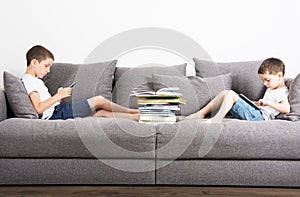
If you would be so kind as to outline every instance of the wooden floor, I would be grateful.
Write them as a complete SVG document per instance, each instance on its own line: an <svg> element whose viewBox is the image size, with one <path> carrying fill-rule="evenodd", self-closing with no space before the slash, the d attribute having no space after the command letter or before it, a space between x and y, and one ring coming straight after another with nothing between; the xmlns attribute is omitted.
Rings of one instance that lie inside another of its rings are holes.
<svg viewBox="0 0 300 197"><path fill-rule="evenodd" d="M264 197L275 197L279 196L300 197L300 189L292 188L271 188L237 187L199 187L167 186L0 186L0 197L28 197L45 196L66 197L70 196L75 197L98 196L100 197L105 196L111 196L132 197L139 196L137 197L150 196L172 197L207 196L211 197L214 196L237 197L247 196Z"/></svg>

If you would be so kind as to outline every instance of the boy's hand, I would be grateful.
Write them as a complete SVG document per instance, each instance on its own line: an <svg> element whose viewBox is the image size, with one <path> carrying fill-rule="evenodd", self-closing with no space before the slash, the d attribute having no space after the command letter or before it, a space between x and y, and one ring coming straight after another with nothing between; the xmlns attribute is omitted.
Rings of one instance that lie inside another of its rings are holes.
<svg viewBox="0 0 300 197"><path fill-rule="evenodd" d="M60 87L57 92L58 97L61 99L71 96L72 90L72 88L66 87L68 88L64 88Z"/></svg>
<svg viewBox="0 0 300 197"><path fill-rule="evenodd" d="M268 106L268 102L263 100L264 99L260 99L258 102L258 105L261 106Z"/></svg>
<svg viewBox="0 0 300 197"><path fill-rule="evenodd" d="M252 101L254 104L260 106L260 105L259 101Z"/></svg>

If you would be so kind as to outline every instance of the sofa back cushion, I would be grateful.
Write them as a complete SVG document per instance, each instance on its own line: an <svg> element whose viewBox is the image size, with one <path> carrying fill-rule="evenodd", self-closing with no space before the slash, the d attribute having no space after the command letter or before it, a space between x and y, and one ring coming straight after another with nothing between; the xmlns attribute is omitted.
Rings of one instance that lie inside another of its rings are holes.
<svg viewBox="0 0 300 197"><path fill-rule="evenodd" d="M299 121L300 119L300 74L293 79L291 78L285 78L285 84L288 88L289 90L289 94L288 98L290 106L291 109L289 114L285 114L281 113L275 117L277 118L275 119L280 119L294 121Z"/></svg>
<svg viewBox="0 0 300 197"><path fill-rule="evenodd" d="M290 113L286 115L289 120L294 121L299 121L300 119L300 74L298 74L290 83L286 83L286 84L289 88L289 101L291 108L291 109Z"/></svg>
<svg viewBox="0 0 300 197"><path fill-rule="evenodd" d="M43 79L51 95L53 95L57 93L58 88L62 87L66 87L70 86L74 81L77 84L73 87L72 96L64 99L62 102L69 103L83 99L87 99L95 96L100 95L109 100L113 99L112 98L112 86L113 78L116 66L117 60L102 62L99 63L85 64L54 63L51 67L51 72L46 75Z"/></svg>
<svg viewBox="0 0 300 197"><path fill-rule="evenodd" d="M196 58L194 58L196 73L197 76L204 77L211 77L221 75L219 74L231 73L232 81L232 90L238 93L242 93L252 100L258 100L263 97L264 93L266 89L264 85L262 80L258 77L258 69L263 61L252 61L238 62L222 63L218 63L210 61L201 60Z"/></svg>
<svg viewBox="0 0 300 197"><path fill-rule="evenodd" d="M130 94L134 87L135 88L144 85L152 89L153 89L152 74L163 74L171 76L185 76L186 72L186 64L180 64L182 65L169 66L165 66L143 67L136 67L132 68L128 67L117 67L115 75L115 85L113 91L113 101L116 103L126 107L134 108L138 108L137 99L133 97L130 97Z"/></svg>
<svg viewBox="0 0 300 197"><path fill-rule="evenodd" d="M7 107L5 95L4 91L1 89L0 90L0 121L7 119Z"/></svg>
<svg viewBox="0 0 300 197"><path fill-rule="evenodd" d="M22 81L17 77L5 71L4 72L3 77L4 85L4 89L10 108L12 112L15 117L22 118L37 119L38 115L34 109L24 86L23 85Z"/></svg>
<svg viewBox="0 0 300 197"><path fill-rule="evenodd" d="M168 87L179 87L179 91L175 91L181 93L183 99L187 100L186 104L181 106L181 115L185 116L189 115L198 111L202 108L212 99L220 92L223 90L230 90L232 81L231 80L231 74L227 74L214 77L202 78L195 76L191 76L187 77L183 76L173 76L161 75L153 74L154 90L157 90L161 88Z"/></svg>

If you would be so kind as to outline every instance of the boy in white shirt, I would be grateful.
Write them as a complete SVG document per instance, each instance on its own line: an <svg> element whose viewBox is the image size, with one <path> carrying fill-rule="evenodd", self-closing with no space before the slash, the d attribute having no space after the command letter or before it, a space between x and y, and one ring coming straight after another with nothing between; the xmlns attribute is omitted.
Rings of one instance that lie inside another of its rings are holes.
<svg viewBox="0 0 300 197"><path fill-rule="evenodd" d="M55 95L51 96L43 81L38 78L43 78L48 73L54 61L54 56L49 50L42 46L36 45L29 50L26 54L27 66L26 72L22 78L23 83L35 110L40 115L42 119L67 119L72 118L89 116L91 115L99 117L109 117L130 118L135 120L139 120L140 114L140 110L126 108L111 102L101 96L96 96L88 99L84 99L78 102L75 102L71 104L67 104L61 103L62 99L71 96L72 88L68 87L62 88L64 87L59 88ZM76 109L76 113L74 113L73 109Z"/></svg>
<svg viewBox="0 0 300 197"><path fill-rule="evenodd" d="M238 119L254 121L269 120L274 119L277 114L281 113L288 114L290 111L290 105L288 101L288 89L286 86L284 81L285 67L284 63L280 59L274 58L268 58L262 62L258 70L259 77L263 80L264 84L267 88L263 98L258 101L253 102L260 107L257 109L252 106L240 97L238 94L231 90L225 90L220 93L211 101L203 108L199 111L187 117L187 119L194 118L204 118L206 114L207 114L220 107L219 111L218 111L214 117L209 120L209 122L222 122L222 120L229 111L233 117Z"/></svg>

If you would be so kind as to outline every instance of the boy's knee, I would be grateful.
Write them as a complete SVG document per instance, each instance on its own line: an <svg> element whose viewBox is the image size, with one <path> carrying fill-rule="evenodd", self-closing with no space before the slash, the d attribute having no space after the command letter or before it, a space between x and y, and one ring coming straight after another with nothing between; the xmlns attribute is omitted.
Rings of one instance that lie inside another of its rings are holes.
<svg viewBox="0 0 300 197"><path fill-rule="evenodd" d="M96 96L95 98L97 102L98 103L104 104L102 103L106 102L106 99L102 96Z"/></svg>
<svg viewBox="0 0 300 197"><path fill-rule="evenodd" d="M239 97L239 95L237 93L232 90L230 90L226 92L226 96L228 96L232 98L235 103L238 99Z"/></svg>
<svg viewBox="0 0 300 197"><path fill-rule="evenodd" d="M106 99L104 97L100 96L96 96L94 97L93 97L89 99L87 99L88 103L89 104L92 111L96 111L98 108L102 108L103 105L105 105Z"/></svg>
<svg viewBox="0 0 300 197"><path fill-rule="evenodd" d="M224 90L219 93L224 96L225 95L228 93L228 90Z"/></svg>

